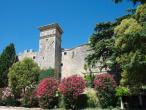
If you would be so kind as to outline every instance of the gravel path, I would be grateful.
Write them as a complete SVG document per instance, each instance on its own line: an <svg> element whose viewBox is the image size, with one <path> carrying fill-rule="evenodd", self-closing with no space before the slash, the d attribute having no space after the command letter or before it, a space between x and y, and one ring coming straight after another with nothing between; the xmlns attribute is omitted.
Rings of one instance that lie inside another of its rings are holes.
<svg viewBox="0 0 146 110"><path fill-rule="evenodd" d="M30 108L18 107L5 106L0 106L0 110L44 110L40 108Z"/></svg>

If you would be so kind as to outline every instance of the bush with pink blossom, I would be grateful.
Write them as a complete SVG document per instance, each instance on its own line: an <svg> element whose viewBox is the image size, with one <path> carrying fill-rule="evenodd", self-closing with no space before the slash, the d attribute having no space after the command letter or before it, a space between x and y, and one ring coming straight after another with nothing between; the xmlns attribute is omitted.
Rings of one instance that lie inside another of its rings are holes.
<svg viewBox="0 0 146 110"><path fill-rule="evenodd" d="M94 88L96 89L98 98L99 98L100 103L103 108L105 108L109 106L113 106L115 103L115 95L116 83L112 75L104 73L105 74L100 74L95 76L94 83Z"/></svg>
<svg viewBox="0 0 146 110"><path fill-rule="evenodd" d="M63 95L65 99L66 107L68 108L75 109L76 107L76 103L78 99L79 96L83 93L86 86L86 82L85 81L82 77L75 75L71 76L67 78L64 78L61 82L59 86L59 89L60 91Z"/></svg>
<svg viewBox="0 0 146 110"><path fill-rule="evenodd" d="M7 87L3 89L5 90L2 91L2 105L9 105L13 106L14 105L18 105L18 101L16 99L15 101L14 94L12 92L11 88Z"/></svg>
<svg viewBox="0 0 146 110"><path fill-rule="evenodd" d="M45 108L53 108L55 105L57 101L56 92L57 94L58 86L58 81L56 79L49 77L47 78L46 78L40 81L40 82L35 91L35 96L38 98L40 107Z"/></svg>

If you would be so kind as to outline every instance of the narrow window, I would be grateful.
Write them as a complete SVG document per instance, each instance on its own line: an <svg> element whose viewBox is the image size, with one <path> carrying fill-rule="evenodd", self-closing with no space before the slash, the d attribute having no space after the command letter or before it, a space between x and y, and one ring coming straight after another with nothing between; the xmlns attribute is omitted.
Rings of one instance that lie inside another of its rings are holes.
<svg viewBox="0 0 146 110"><path fill-rule="evenodd" d="M64 55L67 55L67 52L64 52Z"/></svg>
<svg viewBox="0 0 146 110"><path fill-rule="evenodd" d="M35 56L33 56L33 59L35 59Z"/></svg>

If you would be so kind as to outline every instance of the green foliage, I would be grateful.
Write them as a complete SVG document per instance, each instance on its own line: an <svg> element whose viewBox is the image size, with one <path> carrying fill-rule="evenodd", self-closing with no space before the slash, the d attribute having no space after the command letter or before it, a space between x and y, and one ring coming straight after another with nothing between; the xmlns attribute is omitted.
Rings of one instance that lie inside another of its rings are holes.
<svg viewBox="0 0 146 110"><path fill-rule="evenodd" d="M42 70L39 75L39 81L47 77L53 77L55 73L54 74L54 69L50 68L46 70Z"/></svg>
<svg viewBox="0 0 146 110"><path fill-rule="evenodd" d="M14 44L10 43L12 44L10 44L5 48L0 56L0 87L4 87L8 85L8 80L7 76L9 68L13 65L14 62L15 64L16 60L16 54Z"/></svg>
<svg viewBox="0 0 146 110"><path fill-rule="evenodd" d="M13 98L8 98L10 99L3 100L2 103L3 106L19 106L20 104L18 100L17 102L17 100Z"/></svg>
<svg viewBox="0 0 146 110"><path fill-rule="evenodd" d="M146 80L145 75L146 71L145 66L146 68L146 47L145 43L146 39L146 5L145 0L130 0L136 3L136 2L140 1L143 4L139 6L136 10L136 12L132 11L132 13L128 15L118 18L116 22L114 23L100 23L96 26L94 34L90 37L89 44L91 48L92 53L88 55L86 59L88 65L93 65L93 66L98 62L100 61L101 65L101 69L106 66L108 66L109 67L111 72L115 74L118 80L121 78L120 83L120 85L124 87L128 87L129 90L131 94L136 94L135 90L139 92L142 88L142 86L146 84ZM115 2L120 1L118 0ZM120 73L120 75L117 74ZM109 63L107 62L110 61Z"/></svg>
<svg viewBox="0 0 146 110"><path fill-rule="evenodd" d="M130 94L129 91L129 89L128 88L119 86L119 87L116 88L116 96L123 97L121 96L126 96Z"/></svg>
<svg viewBox="0 0 146 110"><path fill-rule="evenodd" d="M65 103L66 105L64 98L64 96L59 93L58 102L58 103L57 107L60 108L65 108Z"/></svg>
<svg viewBox="0 0 146 110"><path fill-rule="evenodd" d="M84 78L86 81L86 86L89 87L93 87L94 73L93 75L91 69L90 65L86 64L84 64L84 68L85 72L83 72L84 76Z"/></svg>
<svg viewBox="0 0 146 110"><path fill-rule="evenodd" d="M142 5L139 5L136 11L135 15L138 21L141 22L146 22L146 3Z"/></svg>
<svg viewBox="0 0 146 110"><path fill-rule="evenodd" d="M131 18L129 19L125 19L121 21L120 25L116 26L114 30L115 35L118 36L125 34L134 33L138 32L142 30L142 27L135 19Z"/></svg>
<svg viewBox="0 0 146 110"><path fill-rule="evenodd" d="M21 92L23 96L26 92L26 88L29 87L33 87L38 81L38 76L40 72L40 70L37 64L33 62L33 60L27 58L23 60L23 61L15 63L10 69L9 74L8 72L8 77L10 89L11 87L15 96L20 95Z"/></svg>
<svg viewBox="0 0 146 110"><path fill-rule="evenodd" d="M115 24L110 22L106 22L108 23L101 23L97 24L95 28L95 32L93 34L90 38L89 43L92 53L87 56L86 60L88 65L90 65L94 66L97 62L98 60L102 58L103 63L105 60L106 59L110 56L111 56L112 52L111 48L113 44L113 40L111 39L114 33L113 28Z"/></svg>
<svg viewBox="0 0 146 110"><path fill-rule="evenodd" d="M47 96L44 97L39 99L39 106L42 108L46 109L47 108L51 109L55 107L55 106L58 102L58 101L57 97L54 97L52 101L52 97L51 99Z"/></svg>
<svg viewBox="0 0 146 110"><path fill-rule="evenodd" d="M146 2L145 0L130 0L133 4L139 3L140 2L142 4ZM111 0L115 2L115 3L119 3L123 1L124 0ZM128 1L128 0L127 0L127 1Z"/></svg>
<svg viewBox="0 0 146 110"><path fill-rule="evenodd" d="M21 105L25 107L34 107L38 106L38 101L36 97L34 95L34 91L35 87L27 87L24 95L22 96Z"/></svg>
<svg viewBox="0 0 146 110"><path fill-rule="evenodd" d="M145 57L146 51L146 44L145 46L146 35L144 34L143 33L143 29L141 25L134 19L133 18L131 19L126 19L122 21L120 25L115 28L115 32L116 36L115 41L115 46L119 51L118 56L117 54L116 60L121 66L122 70L121 77L122 75L121 84L124 85L129 85L145 83L145 79L144 77L145 73L145 69L144 68L146 65L146 61ZM122 34L123 33L125 34Z"/></svg>
<svg viewBox="0 0 146 110"><path fill-rule="evenodd" d="M86 88L85 90L85 94L86 94L88 99L87 100L87 107L100 107L101 106L98 98L97 95L96 91L92 88Z"/></svg>
<svg viewBox="0 0 146 110"><path fill-rule="evenodd" d="M115 30L115 48L119 51L117 55L116 56L116 62L119 63L122 69L121 76L122 78L120 82L121 85L126 87L128 86L132 95L136 93L135 90L138 91L143 87L141 86L146 84L145 72L146 74L145 66L146 68L146 44L145 46L146 37L144 21L145 21L143 17L145 17L145 4L143 4L138 7L136 11L136 19L131 18L129 19L122 20L121 24L116 27Z"/></svg>
<svg viewBox="0 0 146 110"><path fill-rule="evenodd" d="M86 81L87 88L88 87L92 87L93 85L93 80L91 76L89 75L85 75L84 78Z"/></svg>

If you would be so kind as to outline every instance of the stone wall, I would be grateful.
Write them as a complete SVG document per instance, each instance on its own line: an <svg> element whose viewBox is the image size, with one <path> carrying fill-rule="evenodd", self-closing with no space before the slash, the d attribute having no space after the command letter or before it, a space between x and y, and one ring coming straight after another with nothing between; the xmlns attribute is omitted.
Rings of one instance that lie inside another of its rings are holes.
<svg viewBox="0 0 146 110"><path fill-rule="evenodd" d="M85 73L84 66L86 62L85 61L86 56L89 54L89 47L87 44L81 45L71 49L61 49L61 36L63 32L59 25L55 23L54 24L50 24L45 26L40 27L40 33L39 48L39 52L35 52L31 50L26 50L18 56L19 60L22 61L25 57L30 58L34 60L40 67L42 69L47 69L50 67L54 68L56 73L56 77L58 78L63 77L61 78L66 77L77 74L83 76L83 73ZM99 70L98 71L96 67L94 68L90 69L93 73L97 73ZM98 63L97 66L98 68ZM61 76L60 74L61 72Z"/></svg>
<svg viewBox="0 0 146 110"><path fill-rule="evenodd" d="M23 53L19 53L18 57L19 61L21 61L25 58L30 58L34 60L36 63L37 52L35 52L31 49L29 50L24 50L24 52Z"/></svg>
<svg viewBox="0 0 146 110"><path fill-rule="evenodd" d="M66 77L77 74L83 76L83 74L81 73L85 72L84 68L85 60L84 61L85 57L90 53L86 51L89 50L89 46L85 44L86 45L81 45L77 47L70 49L64 49L62 52L62 75L61 73L62 77L61 75L62 79L64 77Z"/></svg>

